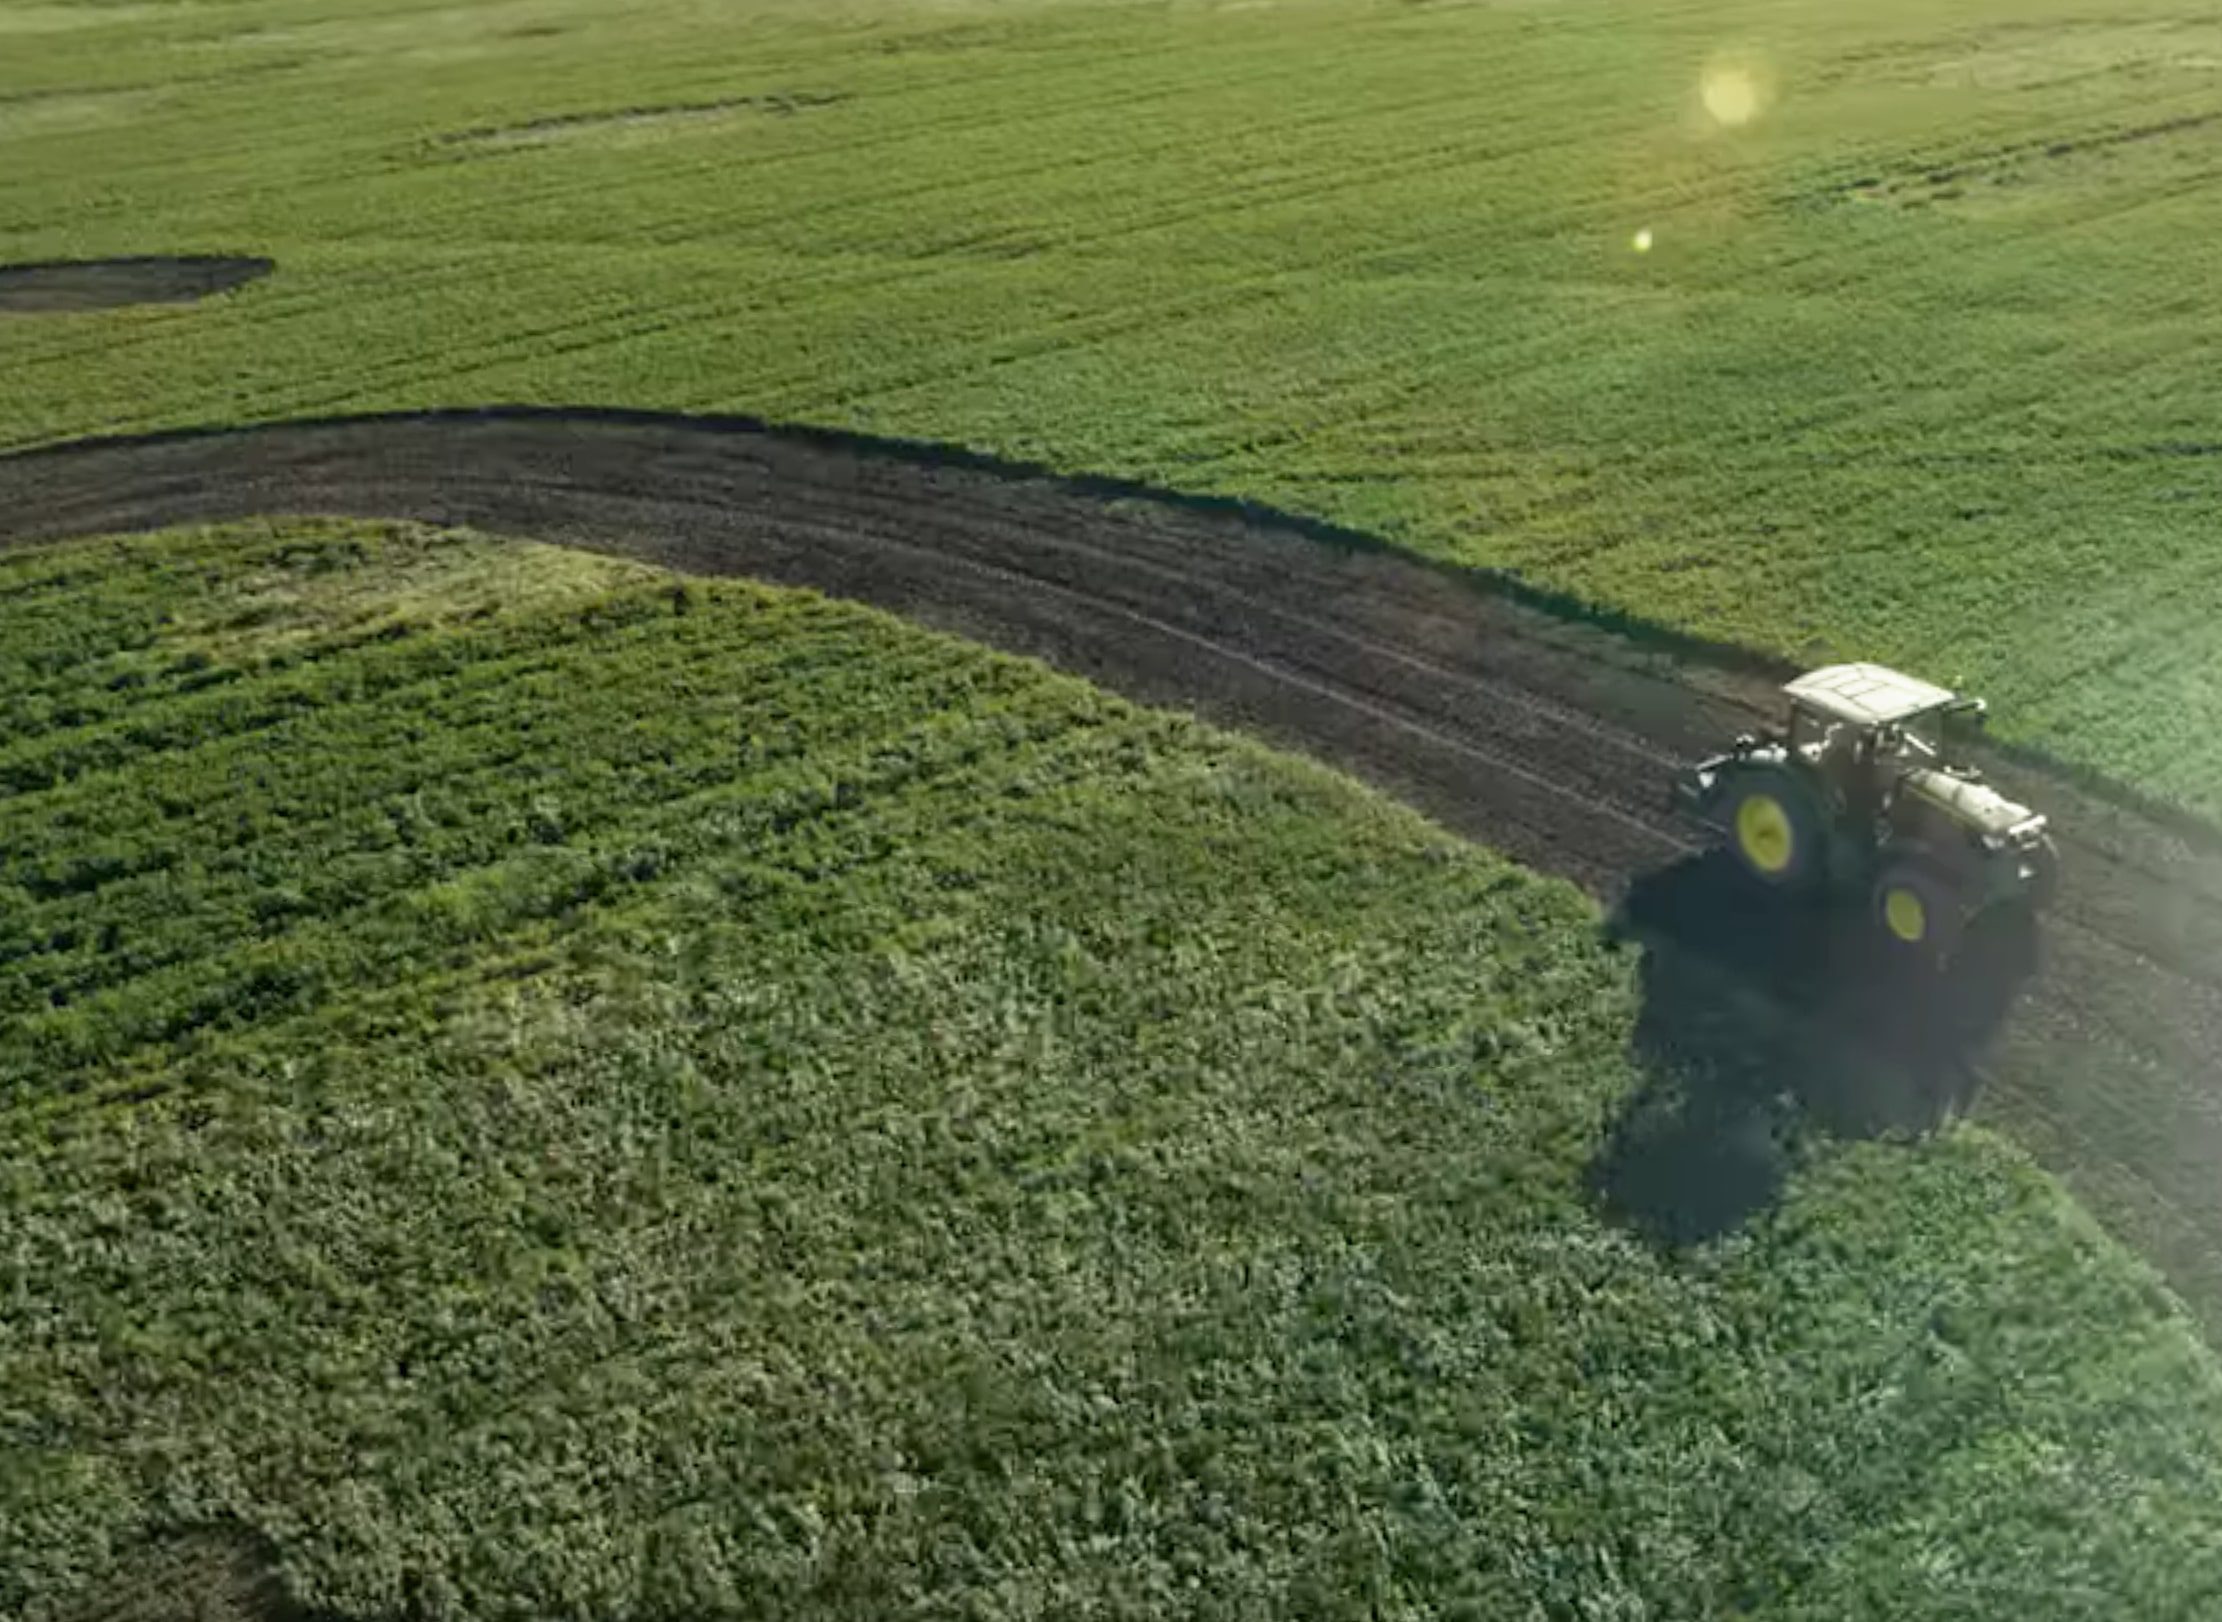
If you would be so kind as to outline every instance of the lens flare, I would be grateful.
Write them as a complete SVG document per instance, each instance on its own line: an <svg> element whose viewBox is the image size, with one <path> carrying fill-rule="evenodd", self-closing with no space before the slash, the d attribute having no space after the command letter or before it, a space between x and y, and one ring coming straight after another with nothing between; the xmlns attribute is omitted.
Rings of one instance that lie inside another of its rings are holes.
<svg viewBox="0 0 2222 1622"><path fill-rule="evenodd" d="M1759 65L1748 60L1722 58L1709 63L1701 75L1700 96L1705 110L1715 123L1725 128L1741 128L1754 122L1766 109L1772 97L1768 76Z"/></svg>

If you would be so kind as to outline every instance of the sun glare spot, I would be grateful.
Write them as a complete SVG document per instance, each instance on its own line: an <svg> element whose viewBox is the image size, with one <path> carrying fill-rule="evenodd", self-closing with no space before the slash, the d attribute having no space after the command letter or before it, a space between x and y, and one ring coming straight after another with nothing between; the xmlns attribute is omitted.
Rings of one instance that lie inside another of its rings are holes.
<svg viewBox="0 0 2222 1622"><path fill-rule="evenodd" d="M1717 59L1705 67L1700 84L1701 100L1708 115L1719 125L1726 128L1741 128L1753 122L1764 112L1771 97L1767 76L1758 65L1744 60Z"/></svg>

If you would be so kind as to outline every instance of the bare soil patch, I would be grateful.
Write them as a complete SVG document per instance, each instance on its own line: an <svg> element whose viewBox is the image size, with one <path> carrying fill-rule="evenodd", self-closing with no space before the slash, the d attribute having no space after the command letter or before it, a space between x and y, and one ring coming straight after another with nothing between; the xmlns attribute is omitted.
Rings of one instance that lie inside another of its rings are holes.
<svg viewBox="0 0 2222 1622"><path fill-rule="evenodd" d="M2179 143L2187 156L2203 154L2211 143L2213 126L2222 121L2222 114L2196 114L2102 132L2022 143L1890 175L1863 178L1847 185L1841 194L1851 201L1907 209L1956 204L1977 204L2022 190L2103 178L2103 169L2094 177L2093 166L2118 153L2156 143Z"/></svg>
<svg viewBox="0 0 2222 1622"><path fill-rule="evenodd" d="M719 122L745 113L782 118L845 101L847 97L838 93L802 91L618 109L609 112L555 116L512 125L479 127L442 136L441 146L466 150L499 150L536 147L576 139Z"/></svg>
<svg viewBox="0 0 2222 1622"><path fill-rule="evenodd" d="M139 304L192 302L234 288L269 274L276 266L269 258L210 256L161 257L156 256L84 261L62 261L0 266L0 314L60 313L115 308Z"/></svg>

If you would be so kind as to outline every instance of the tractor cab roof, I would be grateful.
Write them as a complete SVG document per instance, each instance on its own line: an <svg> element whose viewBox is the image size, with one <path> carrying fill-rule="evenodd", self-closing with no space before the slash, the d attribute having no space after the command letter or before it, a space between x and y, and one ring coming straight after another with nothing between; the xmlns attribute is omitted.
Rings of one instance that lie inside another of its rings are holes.
<svg viewBox="0 0 2222 1622"><path fill-rule="evenodd" d="M1947 690L1872 663L1854 663L1819 668L1785 685L1785 692L1796 702L1829 717L1868 727L1886 726L1954 702L1955 695Z"/></svg>

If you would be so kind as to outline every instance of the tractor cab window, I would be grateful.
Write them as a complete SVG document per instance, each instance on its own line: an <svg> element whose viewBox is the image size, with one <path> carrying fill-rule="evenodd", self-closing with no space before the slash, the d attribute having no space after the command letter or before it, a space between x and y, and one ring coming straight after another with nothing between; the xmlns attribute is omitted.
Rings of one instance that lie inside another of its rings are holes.
<svg viewBox="0 0 2222 1622"><path fill-rule="evenodd" d="M1793 711L1788 740L1793 750L1817 767L1831 767L1843 760L1861 757L1860 752L1870 736L1854 723L1800 707Z"/></svg>
<svg viewBox="0 0 2222 1622"><path fill-rule="evenodd" d="M1899 730L1904 740L1904 752L1917 762L1942 760L1943 754L1943 720L1940 712L1932 711L1910 717L1900 724Z"/></svg>
<svg viewBox="0 0 2222 1622"><path fill-rule="evenodd" d="M1813 711L1800 706L1793 709L1790 721L1789 740L1792 747L1810 753L1818 753L1825 741L1831 725L1828 719Z"/></svg>

